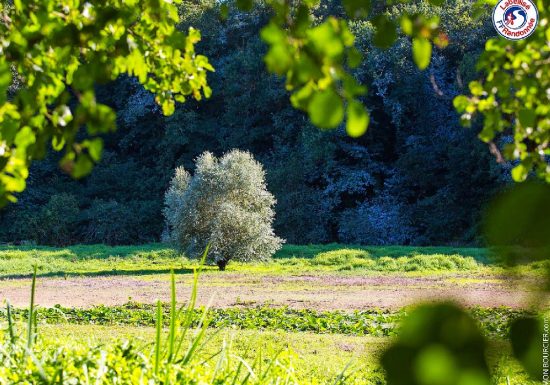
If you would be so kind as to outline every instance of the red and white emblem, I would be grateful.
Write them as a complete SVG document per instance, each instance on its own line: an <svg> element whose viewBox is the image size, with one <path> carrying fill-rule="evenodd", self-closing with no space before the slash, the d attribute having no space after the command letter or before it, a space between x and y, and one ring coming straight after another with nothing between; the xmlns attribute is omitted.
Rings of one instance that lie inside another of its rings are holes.
<svg viewBox="0 0 550 385"><path fill-rule="evenodd" d="M509 40L519 40L527 37L534 32L538 23L538 11L535 4L530 0L501 0L495 7L493 11L493 25L499 34Z"/></svg>

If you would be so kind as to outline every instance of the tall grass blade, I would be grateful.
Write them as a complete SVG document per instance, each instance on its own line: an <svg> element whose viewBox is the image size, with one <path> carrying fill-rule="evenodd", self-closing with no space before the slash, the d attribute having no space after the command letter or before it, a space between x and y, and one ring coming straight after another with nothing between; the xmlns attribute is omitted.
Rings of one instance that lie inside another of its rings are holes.
<svg viewBox="0 0 550 385"><path fill-rule="evenodd" d="M29 351L32 346L33 340L33 334L34 312L35 293L36 287L36 281L37 267L38 266L34 265L33 270L33 274L31 288L31 294L29 311L28 318L27 342L27 348Z"/></svg>
<svg viewBox="0 0 550 385"><path fill-rule="evenodd" d="M155 375L159 375L158 374L160 359L161 342L162 320L162 305L160 299L157 302L157 310L156 329L155 352L155 364L154 371Z"/></svg>
<svg viewBox="0 0 550 385"><path fill-rule="evenodd" d="M267 376L272 367L275 363L283 351L284 350L279 350L272 360L271 359L267 367L262 374L261 370L261 366L260 367L260 378L259 376L260 383L263 383L263 380L266 379ZM260 360L260 366L261 364L261 362Z"/></svg>
<svg viewBox="0 0 550 385"><path fill-rule="evenodd" d="M334 383L333 381L333 385L341 385L345 384L347 379L353 374L353 370L351 373L347 374L345 374L347 370L348 370L352 363L352 361L350 361L344 368L336 377Z"/></svg>
<svg viewBox="0 0 550 385"><path fill-rule="evenodd" d="M178 345L175 351L176 357L179 353L184 340L185 340L188 330L190 330L192 326L194 317L198 288L198 283L199 275L206 261L207 256L210 248L210 244L208 244L204 251L198 268L194 270L193 282L192 289L191 297L188 304L187 309L185 312L185 316L182 327L182 332L179 338ZM181 307L178 313L178 319L184 308L185 307ZM203 320L204 320L206 312L203 315Z"/></svg>
<svg viewBox="0 0 550 385"><path fill-rule="evenodd" d="M174 270L171 270L171 291L170 314L170 322L168 344L168 361L171 362L173 361L175 348L176 328L177 317L176 308L176 296L175 277Z"/></svg>
<svg viewBox="0 0 550 385"><path fill-rule="evenodd" d="M238 366L237 367L233 380L231 384L231 385L235 385L239 377L240 373L241 370L243 365L242 361L240 361Z"/></svg>
<svg viewBox="0 0 550 385"><path fill-rule="evenodd" d="M9 336L11 344L14 344L15 342L15 333L14 329L13 320L11 312L11 306L8 300L7 305L7 312L8 328Z"/></svg>

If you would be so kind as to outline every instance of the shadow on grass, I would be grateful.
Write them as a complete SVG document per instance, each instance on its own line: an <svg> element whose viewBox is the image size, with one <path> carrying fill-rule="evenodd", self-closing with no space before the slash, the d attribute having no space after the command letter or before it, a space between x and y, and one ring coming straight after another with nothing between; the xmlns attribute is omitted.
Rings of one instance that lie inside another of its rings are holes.
<svg viewBox="0 0 550 385"><path fill-rule="evenodd" d="M66 278L73 277L80 277L123 276L136 276L170 274L172 269L176 275L180 274L185 275L193 274L195 269L189 268L170 269L147 269L125 270L104 270L85 272L72 272L58 271L41 273L37 273L36 278L49 278L62 277ZM4 275L0 274L0 280L30 278L32 278L32 273L27 274L12 274ZM210 270L206 265L203 269Z"/></svg>

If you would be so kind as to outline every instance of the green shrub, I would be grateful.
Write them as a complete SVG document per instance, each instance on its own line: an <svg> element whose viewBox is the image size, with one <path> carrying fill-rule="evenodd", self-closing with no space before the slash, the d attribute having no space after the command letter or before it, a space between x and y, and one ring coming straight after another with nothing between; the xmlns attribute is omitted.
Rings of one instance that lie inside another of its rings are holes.
<svg viewBox="0 0 550 385"><path fill-rule="evenodd" d="M370 254L364 250L354 249L340 249L338 250L328 251L317 254L311 261L311 265L318 265L329 266L342 265L347 264L355 260L361 260L370 258Z"/></svg>
<svg viewBox="0 0 550 385"><path fill-rule="evenodd" d="M92 202L89 208L82 213L83 235L85 243L102 243L110 245L119 245L130 244L138 242L149 242L153 240L147 234L151 234L151 229L146 229L150 225L147 219L156 214L156 205L150 201L141 201L119 202L115 200L107 200L97 199ZM140 216L135 214L140 212Z"/></svg>
<svg viewBox="0 0 550 385"><path fill-rule="evenodd" d="M183 168L178 168L165 197L166 206L164 212L168 227L172 233L170 238L192 258L199 256L207 245L210 245L209 261L217 264L220 269L224 270L227 263L232 259L239 261L261 261L269 259L281 246L283 241L275 235L272 227L275 199L267 189L263 167L247 152L233 150L219 159L208 152L203 153L197 160L195 174L190 178Z"/></svg>
<svg viewBox="0 0 550 385"><path fill-rule="evenodd" d="M400 263L399 259L388 257L384 256L386 257L382 257L377 260L378 263L377 263L381 270L390 271L396 271L400 269Z"/></svg>
<svg viewBox="0 0 550 385"><path fill-rule="evenodd" d="M53 195L46 204L42 208L34 220L35 240L41 244L57 246L65 246L75 242L76 226L79 213L79 209L77 199L71 194L62 193Z"/></svg>

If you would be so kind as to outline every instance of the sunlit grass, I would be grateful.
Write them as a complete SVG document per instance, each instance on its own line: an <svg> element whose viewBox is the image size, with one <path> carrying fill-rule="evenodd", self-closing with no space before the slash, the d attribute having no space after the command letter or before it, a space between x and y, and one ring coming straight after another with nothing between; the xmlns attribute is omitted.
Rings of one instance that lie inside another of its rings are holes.
<svg viewBox="0 0 550 385"><path fill-rule="evenodd" d="M376 384L385 384L382 371L378 365L378 359L384 348L391 342L391 338L383 337L348 336L339 334L322 335L311 333L299 332L246 330L237 330L226 329L218 332L210 332L211 339L201 354L213 354L226 342L234 353L247 360L252 361L260 355L270 357L285 349L289 348L296 353L293 364L297 377L307 383L328 383L350 363L355 373L353 383L369 385ZM145 348L152 345L155 337L155 329L150 327L73 325L43 325L41 329L41 338L51 344L67 341L86 344L108 343L114 339L130 339ZM538 384L527 379L520 367L511 357L511 350L509 344L501 340L491 340L487 354L493 374L494 384L506 384L506 377L508 377L510 385L533 385Z"/></svg>
<svg viewBox="0 0 550 385"><path fill-rule="evenodd" d="M474 248L385 246L374 247L351 245L328 244L303 246L285 245L274 257L271 261L263 263L245 263L231 262L228 267L229 272L280 274L292 273L340 272L387 273L393 272L418 274L468 272L479 274L489 273L496 274L506 274L506 270L491 261L488 250ZM190 260L172 247L162 244L147 244L135 246L80 245L63 248L55 248L39 246L0 246L0 278L16 278L20 276L30 276L33 265L37 266L39 276L104 275L149 275L168 274L171 268L180 273L191 273L198 263L194 260ZM543 274L541 262L525 265L520 268L521 273ZM214 266L208 266L204 269L207 274L218 269Z"/></svg>

